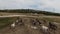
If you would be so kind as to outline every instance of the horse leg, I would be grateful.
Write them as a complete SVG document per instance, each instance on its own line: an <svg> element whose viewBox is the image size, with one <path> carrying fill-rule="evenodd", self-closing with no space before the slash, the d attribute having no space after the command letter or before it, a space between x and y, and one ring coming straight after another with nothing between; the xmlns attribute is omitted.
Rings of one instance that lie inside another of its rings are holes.
<svg viewBox="0 0 60 34"><path fill-rule="evenodd" d="M55 33L53 34L57 34L57 31L56 30L52 31Z"/></svg>
<svg viewBox="0 0 60 34"><path fill-rule="evenodd" d="M48 34L50 34L50 30L48 28Z"/></svg>
<svg viewBox="0 0 60 34"><path fill-rule="evenodd" d="M14 28L13 26L12 31L15 32L15 27Z"/></svg>

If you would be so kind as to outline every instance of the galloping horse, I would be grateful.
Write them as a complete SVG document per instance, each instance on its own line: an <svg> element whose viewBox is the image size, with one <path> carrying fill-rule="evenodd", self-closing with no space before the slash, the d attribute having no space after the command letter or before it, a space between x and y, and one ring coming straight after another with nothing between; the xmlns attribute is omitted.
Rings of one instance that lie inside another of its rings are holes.
<svg viewBox="0 0 60 34"><path fill-rule="evenodd" d="M40 26L41 22L37 19L36 20L36 21Z"/></svg>
<svg viewBox="0 0 60 34"><path fill-rule="evenodd" d="M33 25L36 25L38 23L39 26L41 23L38 19L33 19L35 20L32 20Z"/></svg>
<svg viewBox="0 0 60 34"><path fill-rule="evenodd" d="M57 33L55 31L57 30L57 26L56 23L52 22L49 22L49 30L51 30L55 33L53 34Z"/></svg>
<svg viewBox="0 0 60 34"><path fill-rule="evenodd" d="M24 24L21 18L17 18L16 23L16 25L20 25Z"/></svg>
<svg viewBox="0 0 60 34"><path fill-rule="evenodd" d="M56 30L57 28L56 24L53 22L49 22L49 28L53 30Z"/></svg>
<svg viewBox="0 0 60 34"><path fill-rule="evenodd" d="M10 26L10 29L12 29L12 31L16 31L14 30L16 25L14 21Z"/></svg>
<svg viewBox="0 0 60 34"><path fill-rule="evenodd" d="M32 24L35 26L36 25L36 21L34 20L32 20Z"/></svg>
<svg viewBox="0 0 60 34"><path fill-rule="evenodd" d="M16 24L15 26L15 22L11 24L11 28L15 28Z"/></svg>
<svg viewBox="0 0 60 34"><path fill-rule="evenodd" d="M43 34L50 34L49 29L47 26L41 25L41 29Z"/></svg>

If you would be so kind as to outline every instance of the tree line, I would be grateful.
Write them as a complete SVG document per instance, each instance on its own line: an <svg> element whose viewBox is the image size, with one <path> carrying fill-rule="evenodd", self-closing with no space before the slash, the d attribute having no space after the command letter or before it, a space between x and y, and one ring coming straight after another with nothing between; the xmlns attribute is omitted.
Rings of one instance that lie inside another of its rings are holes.
<svg viewBox="0 0 60 34"><path fill-rule="evenodd" d="M38 10L28 9L18 9L14 10L0 10L0 12L4 12L11 13L34 13L47 15L59 16L60 16L60 13L56 13L45 11Z"/></svg>

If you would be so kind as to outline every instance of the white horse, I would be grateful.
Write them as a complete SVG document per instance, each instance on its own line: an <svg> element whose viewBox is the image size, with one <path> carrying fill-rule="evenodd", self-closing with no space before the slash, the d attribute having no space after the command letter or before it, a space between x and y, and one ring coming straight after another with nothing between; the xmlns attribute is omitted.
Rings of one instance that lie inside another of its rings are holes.
<svg viewBox="0 0 60 34"><path fill-rule="evenodd" d="M10 25L10 29L14 32L15 32L15 25L16 27L15 22L14 22Z"/></svg>
<svg viewBox="0 0 60 34"><path fill-rule="evenodd" d="M14 29L16 25L15 26L15 22L11 24L10 27L11 28L13 28Z"/></svg>
<svg viewBox="0 0 60 34"><path fill-rule="evenodd" d="M41 25L41 29L44 34L49 34L49 29L48 31L49 28L47 26Z"/></svg>
<svg viewBox="0 0 60 34"><path fill-rule="evenodd" d="M35 26L31 26L32 29L37 29L39 28Z"/></svg>

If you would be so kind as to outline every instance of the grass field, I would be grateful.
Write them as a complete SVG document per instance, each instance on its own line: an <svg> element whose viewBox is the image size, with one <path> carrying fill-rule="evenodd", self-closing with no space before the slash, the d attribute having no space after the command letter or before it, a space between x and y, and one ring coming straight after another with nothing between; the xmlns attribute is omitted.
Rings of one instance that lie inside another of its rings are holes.
<svg viewBox="0 0 60 34"><path fill-rule="evenodd" d="M5 17L7 18L0 18L0 29L5 27L9 24L11 24L14 20L15 22L15 18L13 17L9 17L11 18Z"/></svg>
<svg viewBox="0 0 60 34"><path fill-rule="evenodd" d="M0 28L6 27L9 23L10 24L16 20L16 16L15 18L13 17L7 17L3 18L0 18ZM47 20L48 21L60 23L60 18L45 18L47 17L40 18L40 17L37 19L43 20ZM29 17L28 16L28 18L29 18Z"/></svg>
<svg viewBox="0 0 60 34"><path fill-rule="evenodd" d="M47 17L43 18L43 20L52 21L50 22L55 22L59 23L60 22L60 18L45 18Z"/></svg>
<svg viewBox="0 0 60 34"><path fill-rule="evenodd" d="M24 24L26 25L21 27L21 26L17 26L15 30L17 31L13 32L11 31L11 29L9 29L8 24L10 24L13 23L17 19L17 17L3 17L4 18L0 17L0 29L1 31L0 31L0 34L41 34L41 31L37 30L31 29L30 26L33 26L30 24L31 22L29 21L30 19L38 18L39 20L47 20L47 21L51 21L51 22L57 22L57 23L60 23L60 18L53 17L51 16L51 18L50 17L42 17L41 15L38 15L37 17L29 17L29 16L32 16L28 14L26 17L22 17L20 16L24 20ZM58 32L60 32L60 29L58 29L59 30ZM8 30L10 30L8 31ZM25 14L26 15L26 14ZM33 15L34 16L34 15ZM40 16L40 17L39 16ZM58 17L59 17L59 16ZM47 24L46 24L47 25ZM29 26L29 27L28 26ZM60 28L60 27L59 27ZM7 32L6 31L7 31ZM59 34L59 33L58 34Z"/></svg>

